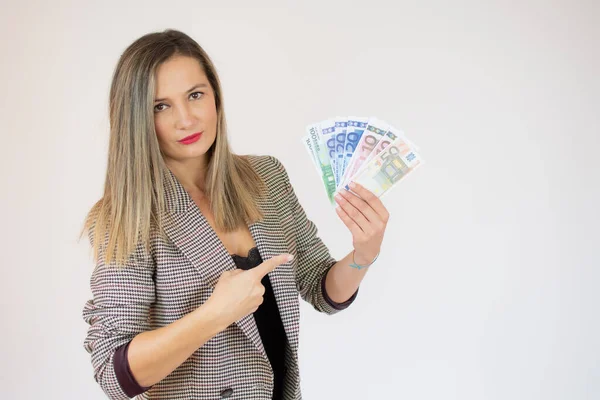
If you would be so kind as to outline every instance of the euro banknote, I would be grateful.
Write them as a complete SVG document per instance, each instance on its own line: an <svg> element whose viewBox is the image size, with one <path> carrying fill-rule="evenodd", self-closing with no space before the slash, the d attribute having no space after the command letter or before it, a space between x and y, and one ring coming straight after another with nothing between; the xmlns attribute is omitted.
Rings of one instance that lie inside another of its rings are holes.
<svg viewBox="0 0 600 400"><path fill-rule="evenodd" d="M343 188L350 190L348 184L352 181L358 182L380 196L386 193L405 176L424 163L418 147L407 138L403 131L392 126L386 122L375 117L343 117L337 116L306 126L306 135L302 137L303 144L320 178L331 205L336 206L334 198L335 193Z"/></svg>
<svg viewBox="0 0 600 400"><path fill-rule="evenodd" d="M330 157L320 134L320 124L319 123L306 126L307 135L302 139L305 147L311 156L316 169L324 185L327 196L331 204L335 204L334 196L336 189L336 184Z"/></svg>
<svg viewBox="0 0 600 400"><path fill-rule="evenodd" d="M417 151L410 147L402 137L398 137L390 143L377 155L371 159L351 181L358 183L373 193L380 198L385 194L401 180L420 166L425 163Z"/></svg>
<svg viewBox="0 0 600 400"><path fill-rule="evenodd" d="M389 125L383 121L373 117L371 117L353 153L343 177L337 188L346 186L350 178L354 176L357 171L375 148L379 142L384 136L389 129Z"/></svg>

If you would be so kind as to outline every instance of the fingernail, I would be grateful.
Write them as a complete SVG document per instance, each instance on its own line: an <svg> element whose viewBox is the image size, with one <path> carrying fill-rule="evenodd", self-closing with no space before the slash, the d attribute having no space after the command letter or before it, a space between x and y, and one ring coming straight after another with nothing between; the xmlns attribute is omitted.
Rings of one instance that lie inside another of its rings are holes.
<svg viewBox="0 0 600 400"><path fill-rule="evenodd" d="M355 189L357 185L353 182L352 181L349 185L350 187L354 189L354 187Z"/></svg>
<svg viewBox="0 0 600 400"><path fill-rule="evenodd" d="M287 258L287 262L292 261L294 257L292 254L289 254Z"/></svg>

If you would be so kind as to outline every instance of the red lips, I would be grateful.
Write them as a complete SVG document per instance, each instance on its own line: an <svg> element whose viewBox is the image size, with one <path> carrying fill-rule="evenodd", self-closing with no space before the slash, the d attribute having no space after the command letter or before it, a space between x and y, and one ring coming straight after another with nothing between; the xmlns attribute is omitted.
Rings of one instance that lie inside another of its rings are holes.
<svg viewBox="0 0 600 400"><path fill-rule="evenodd" d="M190 144L196 142L200 137L202 133L203 132L198 132L196 133L179 140L180 143L186 144Z"/></svg>

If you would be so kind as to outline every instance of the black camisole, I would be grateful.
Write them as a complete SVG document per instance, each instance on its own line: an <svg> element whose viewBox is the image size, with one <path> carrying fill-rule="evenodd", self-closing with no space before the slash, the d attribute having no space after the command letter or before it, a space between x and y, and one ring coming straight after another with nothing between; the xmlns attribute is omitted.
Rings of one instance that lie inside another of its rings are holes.
<svg viewBox="0 0 600 400"><path fill-rule="evenodd" d="M281 318L268 275L265 275L261 281L265 289L264 298L263 302L254 313L256 324L266 352L274 372L274 390L272 400L278 400L283 399L283 384L285 373L285 361L284 357L285 353L286 337ZM249 252L247 257L242 257L236 254L231 255L237 267L240 269L248 270L257 266L263 262L257 247L253 247Z"/></svg>

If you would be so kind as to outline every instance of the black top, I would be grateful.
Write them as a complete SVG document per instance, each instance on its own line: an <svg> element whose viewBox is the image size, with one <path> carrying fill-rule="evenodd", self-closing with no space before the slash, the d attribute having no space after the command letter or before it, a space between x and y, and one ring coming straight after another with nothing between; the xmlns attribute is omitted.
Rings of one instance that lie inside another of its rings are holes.
<svg viewBox="0 0 600 400"><path fill-rule="evenodd" d="M281 318L270 281L269 276L265 275L261 281L265 289L264 298L263 302L254 313L256 324L266 352L274 372L274 383L273 400L278 400L283 399L283 384L285 373L285 353L286 337ZM231 255L238 268L246 270L256 267L263 262L257 247L250 249L247 257L242 257L235 254Z"/></svg>

